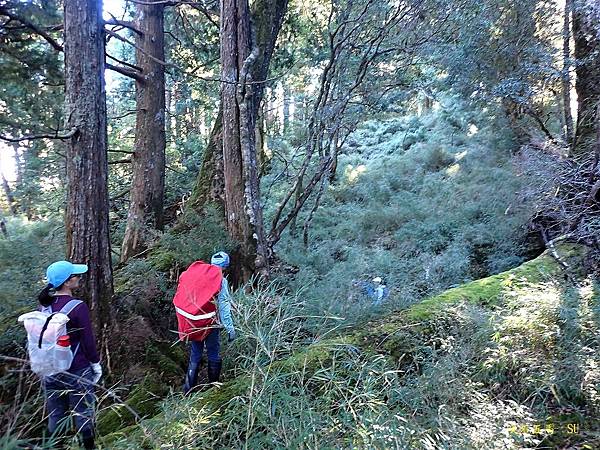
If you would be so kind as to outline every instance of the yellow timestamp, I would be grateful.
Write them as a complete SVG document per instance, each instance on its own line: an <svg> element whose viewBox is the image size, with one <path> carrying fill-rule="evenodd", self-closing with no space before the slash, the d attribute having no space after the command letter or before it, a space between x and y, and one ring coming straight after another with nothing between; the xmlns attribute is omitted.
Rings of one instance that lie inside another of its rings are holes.
<svg viewBox="0 0 600 450"><path fill-rule="evenodd" d="M537 423L535 424L512 424L508 429L509 432L519 434L552 434L560 432L568 434L577 434L581 433L581 425L578 423L566 423L562 424L548 423Z"/></svg>

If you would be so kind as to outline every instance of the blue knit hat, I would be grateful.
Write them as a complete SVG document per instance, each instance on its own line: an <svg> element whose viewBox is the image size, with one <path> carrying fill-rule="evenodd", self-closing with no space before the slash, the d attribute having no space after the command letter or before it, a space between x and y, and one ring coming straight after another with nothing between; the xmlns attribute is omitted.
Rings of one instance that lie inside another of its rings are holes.
<svg viewBox="0 0 600 450"><path fill-rule="evenodd" d="M219 252L214 254L211 258L211 264L218 266L222 268L226 268L229 266L230 260L229 255L226 253L222 251Z"/></svg>
<svg viewBox="0 0 600 450"><path fill-rule="evenodd" d="M73 264L68 261L57 261L48 266L46 273L48 282L56 289L60 286L72 275L82 274L88 272L88 266L84 264Z"/></svg>

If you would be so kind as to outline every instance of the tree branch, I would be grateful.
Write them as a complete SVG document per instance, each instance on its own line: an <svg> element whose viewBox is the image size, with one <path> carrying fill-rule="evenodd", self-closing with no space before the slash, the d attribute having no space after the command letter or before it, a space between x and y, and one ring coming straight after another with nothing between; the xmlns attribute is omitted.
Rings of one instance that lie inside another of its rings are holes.
<svg viewBox="0 0 600 450"><path fill-rule="evenodd" d="M140 36L144 34L134 26L132 22L127 21L123 21L115 18L112 14L110 14L112 18L112 19L105 21L104 22L105 25L111 25L120 26L131 30Z"/></svg>
<svg viewBox="0 0 600 450"><path fill-rule="evenodd" d="M187 1L167 0L149 1L133 0L129 0L131 3L150 6L154 5L175 6L186 5L203 7L204 6L201 2Z"/></svg>
<svg viewBox="0 0 600 450"><path fill-rule="evenodd" d="M109 63L105 63L106 68L114 71L119 73L123 75L134 79L138 81L143 81L143 77L138 73L136 71L125 68L118 66L113 65Z"/></svg>
<svg viewBox="0 0 600 450"><path fill-rule="evenodd" d="M108 152L111 153L119 153L130 154L132 155L136 153L132 151L120 150L110 150L109 148Z"/></svg>
<svg viewBox="0 0 600 450"><path fill-rule="evenodd" d="M43 139L55 139L64 140L68 139L72 137L77 133L78 129L75 127L69 131L68 131L63 134L61 134L57 131L54 135L50 134L43 134L27 136L16 138L0 135L0 139L9 142L18 142L30 140Z"/></svg>
<svg viewBox="0 0 600 450"><path fill-rule="evenodd" d="M128 110L122 114L115 116L109 116L108 119L111 120L119 120L137 113L137 110ZM128 153L132 153L134 152L129 152L113 150L107 150L110 152L117 152Z"/></svg>
<svg viewBox="0 0 600 450"><path fill-rule="evenodd" d="M62 52L64 47L60 44L44 30L36 25L21 17L10 12L4 7L0 7L0 14L7 17L12 20L16 20L43 38L56 50Z"/></svg>
<svg viewBox="0 0 600 450"><path fill-rule="evenodd" d="M139 47L133 42L117 33L110 30L105 30L107 34L108 34L122 41L131 45L142 53L146 56L151 59L157 63L166 67L173 67L178 68L174 65L166 62L159 59L148 53Z"/></svg>
<svg viewBox="0 0 600 450"><path fill-rule="evenodd" d="M126 61L121 60L107 53L104 53L106 57L115 61L121 64L139 72L142 73L143 71L141 68L133 64Z"/></svg>

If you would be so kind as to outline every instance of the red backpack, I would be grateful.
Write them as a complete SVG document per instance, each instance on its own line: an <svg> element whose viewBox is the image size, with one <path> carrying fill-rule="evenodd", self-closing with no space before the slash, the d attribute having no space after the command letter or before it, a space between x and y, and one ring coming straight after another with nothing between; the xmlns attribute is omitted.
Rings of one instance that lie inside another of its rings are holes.
<svg viewBox="0 0 600 450"><path fill-rule="evenodd" d="M178 323L179 338L183 341L200 341L205 339L217 321L216 303L215 298L220 291L223 278L221 268L201 261L195 261L180 276L177 290L173 300L176 312Z"/></svg>

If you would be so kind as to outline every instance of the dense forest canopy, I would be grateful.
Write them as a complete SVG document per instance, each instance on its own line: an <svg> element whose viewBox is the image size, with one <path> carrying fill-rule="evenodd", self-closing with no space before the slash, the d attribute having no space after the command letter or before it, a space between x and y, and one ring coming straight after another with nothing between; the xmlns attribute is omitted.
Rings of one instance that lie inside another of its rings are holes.
<svg viewBox="0 0 600 450"><path fill-rule="evenodd" d="M600 3L594 0L297 0L0 0L0 274L3 293L0 384L1 445L40 440L39 398L23 390L25 374L14 367L25 358L23 331L14 324L19 313L34 308L46 265L63 258L90 266L80 295L89 305L109 378L133 398L144 388L156 398L166 397L185 364L173 343L175 320L171 304L179 275L192 263L223 249L232 257L227 276L235 293L234 318L241 337L226 347L227 397L249 400L245 425L229 405L202 395L198 399L137 410L117 425L106 418L101 433L108 435L129 423L140 427L154 447L175 438L183 448L196 448L203 436L226 446L320 448L319 437L331 448L498 448L502 438L509 448L600 445L593 419L600 412L599 307L596 281L600 228ZM544 416L585 427L573 435L509 432L494 417L504 414L518 425L539 423ZM168 426L185 416L181 409L211 407L229 418L191 424L193 438L181 436ZM280 412L296 431L286 431L274 410L286 395L299 399L296 407L317 412L304 416L291 407ZM325 337L356 347L364 353L310 350ZM443 304L465 283L466 294L431 316L418 314L436 298ZM307 381L298 376L296 354L307 349L312 362ZM370 319L381 332L400 336L389 349L380 335L360 333ZM116 409L126 403L112 392L99 403ZM105 448L127 448L127 438L112 436ZM369 283L377 276L384 287L374 302ZM569 369L552 376L542 360ZM260 390L245 385L260 372ZM251 433L272 427L264 442ZM510 269L524 278L513 287ZM141 418L162 412L149 426ZM282 390L266 399L269 384ZM157 373L155 386L142 374ZM531 272L538 264L548 279ZM347 382L354 391L335 391ZM475 330L467 337L461 326Z"/></svg>

